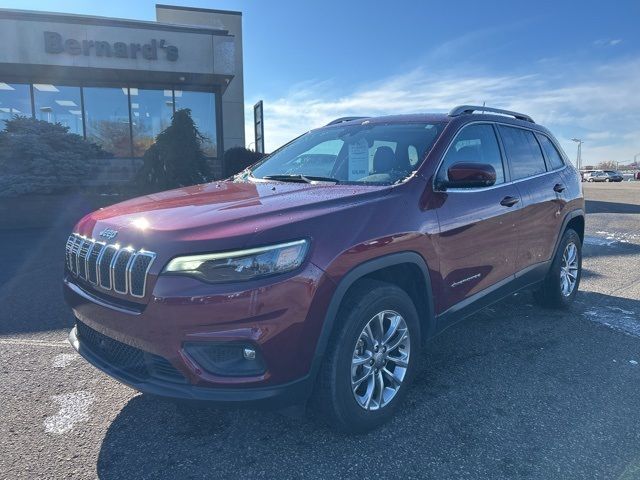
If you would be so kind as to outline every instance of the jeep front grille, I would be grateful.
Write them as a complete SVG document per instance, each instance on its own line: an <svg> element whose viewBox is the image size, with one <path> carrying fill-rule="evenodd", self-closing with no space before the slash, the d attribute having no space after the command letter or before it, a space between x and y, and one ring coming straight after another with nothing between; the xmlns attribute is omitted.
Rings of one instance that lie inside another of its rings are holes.
<svg viewBox="0 0 640 480"><path fill-rule="evenodd" d="M148 273L152 263L156 257L155 253L143 250L135 250L131 248L122 248L76 234L72 234L66 243L65 256L66 265L71 274L105 290L112 290L118 293L141 298L145 296Z"/></svg>

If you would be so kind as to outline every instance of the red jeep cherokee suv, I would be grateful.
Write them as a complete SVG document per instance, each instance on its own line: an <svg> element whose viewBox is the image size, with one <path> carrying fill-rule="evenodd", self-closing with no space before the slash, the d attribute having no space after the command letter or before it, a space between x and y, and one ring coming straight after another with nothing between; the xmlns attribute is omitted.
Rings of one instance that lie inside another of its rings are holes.
<svg viewBox="0 0 640 480"><path fill-rule="evenodd" d="M399 406L413 376L425 341L466 315L525 287L535 287L535 297L546 306L567 307L577 294L581 273L581 249L584 232L584 206L580 178L550 132L522 113L463 105L446 114L407 115L376 118L342 118L297 138L232 179L144 196L94 212L81 219L66 245L65 297L77 320L69 340L91 364L139 391L182 399L207 400L223 403L269 403L278 407L311 400L331 424L350 431L367 430L385 421Z"/></svg>

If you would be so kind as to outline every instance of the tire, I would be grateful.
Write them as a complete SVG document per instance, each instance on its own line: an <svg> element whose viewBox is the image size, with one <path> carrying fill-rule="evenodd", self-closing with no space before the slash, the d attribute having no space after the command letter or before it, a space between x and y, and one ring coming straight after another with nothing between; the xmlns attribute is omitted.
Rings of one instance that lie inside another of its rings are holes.
<svg viewBox="0 0 640 480"><path fill-rule="evenodd" d="M534 292L534 296L537 302L544 307L555 308L568 308L573 302L578 291L582 272L582 244L579 235L572 229L567 229L564 233L559 244L550 268L544 280L537 291ZM570 261L571 257L571 244L575 249L575 264L570 262L568 270L565 266L565 253ZM573 273L573 284L571 285L571 275L565 277L569 285L567 289L563 279L563 269Z"/></svg>
<svg viewBox="0 0 640 480"><path fill-rule="evenodd" d="M606 177L605 182L607 182L607 183L611 181L608 177L607 179Z"/></svg>
<svg viewBox="0 0 640 480"><path fill-rule="evenodd" d="M589 177L588 182L594 182L594 179L590 178Z"/></svg>
<svg viewBox="0 0 640 480"><path fill-rule="evenodd" d="M336 328L332 335L319 372L311 403L312 407L320 413L322 419L334 428L349 433L360 433L376 428L390 419L399 407L415 374L420 353L420 326L417 311L408 294L397 286L376 280L362 280L349 290L338 312ZM399 324L396 334L392 335L387 343L389 349L387 358L380 346L377 354L367 339L371 337L365 332L367 325L374 327L371 331L373 338L377 337L379 313L383 313L383 325ZM396 313L401 317L409 338L401 342L402 347L390 348L404 336L401 320L397 319ZM405 357L408 351L408 364L406 368L399 366L400 357ZM354 390L354 377L367 378ZM354 367L352 362L370 358L360 366ZM402 377L399 383L392 381L387 372L393 373L392 378ZM384 381L385 388L379 389L380 381ZM384 359L397 357L395 361ZM382 398L378 395L380 391L384 392ZM368 362L375 362L372 367Z"/></svg>

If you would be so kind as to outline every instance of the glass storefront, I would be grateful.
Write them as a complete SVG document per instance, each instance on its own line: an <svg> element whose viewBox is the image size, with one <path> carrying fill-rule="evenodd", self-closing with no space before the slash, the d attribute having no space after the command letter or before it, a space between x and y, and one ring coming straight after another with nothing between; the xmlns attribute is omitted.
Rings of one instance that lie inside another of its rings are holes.
<svg viewBox="0 0 640 480"><path fill-rule="evenodd" d="M4 122L1 120L10 120L14 115L31 116L32 114L30 88L30 84L10 84L0 82L0 128L4 130Z"/></svg>
<svg viewBox="0 0 640 480"><path fill-rule="evenodd" d="M83 87L86 133L86 139L100 145L103 149L117 157L131 157L131 136L129 120L128 88L111 88Z"/></svg>
<svg viewBox="0 0 640 480"><path fill-rule="evenodd" d="M133 149L135 157L141 157L144 153L155 141L156 136L171 124L171 118L173 114L173 94L172 90L151 90L132 88L130 89L133 133Z"/></svg>
<svg viewBox="0 0 640 480"><path fill-rule="evenodd" d="M217 143L216 94L211 92L165 89L149 89L122 87L78 87L48 84L33 84L34 109L31 108L31 84L0 83L0 120L10 119L15 115L32 116L34 112L37 119L64 125L73 133L84 136L89 140L98 144L117 158L142 157L159 133L169 126L175 109L190 108L195 124L205 139L202 147L208 157L218 157ZM5 127L0 121L0 130Z"/></svg>
<svg viewBox="0 0 640 480"><path fill-rule="evenodd" d="M217 148L215 94L204 92L185 91L175 90L175 96L176 110L185 108L189 108L193 119L200 132L206 138L202 148L207 156L217 157Z"/></svg>
<svg viewBox="0 0 640 480"><path fill-rule="evenodd" d="M83 124L80 87L75 87L59 86L48 84L33 84L33 89L35 109L35 115L37 119L47 121L51 123L59 123L69 128L69 133L74 133L83 136Z"/></svg>

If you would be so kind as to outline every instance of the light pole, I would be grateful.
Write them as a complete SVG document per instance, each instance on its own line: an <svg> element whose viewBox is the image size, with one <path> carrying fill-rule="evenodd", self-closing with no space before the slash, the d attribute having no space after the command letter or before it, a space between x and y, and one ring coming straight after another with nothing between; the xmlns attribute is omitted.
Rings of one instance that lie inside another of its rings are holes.
<svg viewBox="0 0 640 480"><path fill-rule="evenodd" d="M576 162L576 166L579 171L581 168L581 146L583 142L583 140L576 138L572 138L571 140L577 143L578 143L577 153Z"/></svg>

